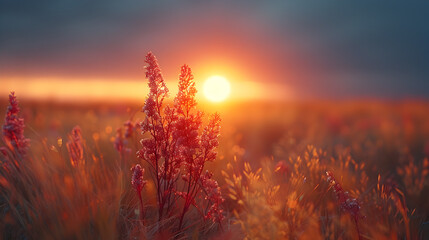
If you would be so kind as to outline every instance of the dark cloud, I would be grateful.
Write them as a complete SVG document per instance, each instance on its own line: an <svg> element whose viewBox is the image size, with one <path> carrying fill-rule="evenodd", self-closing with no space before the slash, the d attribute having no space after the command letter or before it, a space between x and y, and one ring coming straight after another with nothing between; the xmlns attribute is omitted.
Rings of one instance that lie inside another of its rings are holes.
<svg viewBox="0 0 429 240"><path fill-rule="evenodd" d="M429 27L429 3L419 2L401 2L391 1L387 3L369 1L349 2L327 1L215 1L28 1L0 0L0 73L6 75L26 75L43 74L48 75L133 77L141 74L142 58L148 50L154 50L162 59L174 56L184 56L179 60L197 61L188 56L217 50L232 58L240 51L248 53L248 68L256 68L261 61L271 61L270 68L255 75L259 78L267 77L272 81L286 81L305 96L336 97L363 96L368 97L429 97ZM188 50L187 45L192 45L194 50ZM252 56L249 51L256 52ZM233 46L227 49L225 45Z"/></svg>
<svg viewBox="0 0 429 240"><path fill-rule="evenodd" d="M296 2L282 1L269 4L260 4L265 14L282 32L285 39L293 38L301 44L301 51L310 53L319 63L324 62L325 74L319 79L326 84L320 84L318 90L336 96L361 96L378 97L429 96L429 81L426 80L429 75L429 29L426 24L429 20L429 3L417 2L410 3L391 1L387 3L368 1L349 2L327 1L316 1L311 4L307 1Z"/></svg>

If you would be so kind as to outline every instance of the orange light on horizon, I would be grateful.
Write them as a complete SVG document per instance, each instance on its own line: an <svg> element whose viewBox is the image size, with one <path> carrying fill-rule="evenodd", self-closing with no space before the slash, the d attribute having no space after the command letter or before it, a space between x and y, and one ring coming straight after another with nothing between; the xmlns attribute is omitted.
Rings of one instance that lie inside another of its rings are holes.
<svg viewBox="0 0 429 240"><path fill-rule="evenodd" d="M126 100L133 101L137 100L141 101L144 100L147 94L147 83L143 81L123 80L101 79L85 79L40 78L25 79L8 79L1 84L5 87L0 90L0 94L5 97L11 91L15 91L21 98L41 100L68 101L78 102L93 101L107 101Z"/></svg>
<svg viewBox="0 0 429 240"><path fill-rule="evenodd" d="M109 102L122 100L143 102L147 96L148 90L147 81L130 79L126 80L110 79L75 79L53 78L10 78L5 80L2 79L0 93L1 97L7 97L10 91L15 91L21 99L51 100L55 101L70 102L105 101ZM214 91L213 86L205 88L211 88L211 90L204 89L205 85L196 76L197 100L203 102L220 102L227 98L231 101L256 100L254 99L267 100L281 98L285 96L292 97L291 92L283 87L259 83L254 81L242 81L231 79L221 85L218 90ZM167 85L170 91L170 99L173 99L177 92L177 80L173 81L167 80Z"/></svg>

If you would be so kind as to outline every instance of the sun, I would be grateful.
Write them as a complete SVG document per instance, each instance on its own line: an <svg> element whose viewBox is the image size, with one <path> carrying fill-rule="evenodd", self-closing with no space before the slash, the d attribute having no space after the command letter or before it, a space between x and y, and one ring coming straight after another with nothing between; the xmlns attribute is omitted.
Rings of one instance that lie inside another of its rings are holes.
<svg viewBox="0 0 429 240"><path fill-rule="evenodd" d="M206 80L204 84L203 89L204 94L207 99L213 102L221 102L225 100L229 95L231 91L230 83L229 82L225 77L219 76L211 76Z"/></svg>

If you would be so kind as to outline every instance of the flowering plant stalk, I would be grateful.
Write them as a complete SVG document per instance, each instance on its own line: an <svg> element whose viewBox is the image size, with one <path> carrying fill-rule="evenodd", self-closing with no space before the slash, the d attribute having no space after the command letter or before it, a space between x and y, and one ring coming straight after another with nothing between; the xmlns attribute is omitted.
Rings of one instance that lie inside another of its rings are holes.
<svg viewBox="0 0 429 240"><path fill-rule="evenodd" d="M81 134L81 130L79 126L75 126L72 130L70 134L68 135L68 139L69 139L66 145L69 153L70 161L73 167L76 167L83 163L84 163L84 156L83 139Z"/></svg>
<svg viewBox="0 0 429 240"><path fill-rule="evenodd" d="M185 215L193 204L206 217L219 222L223 219L220 205L223 201L216 181L212 179L210 173L203 174L205 162L216 160L219 133L220 129L220 117L216 114L212 116L208 125L202 130L202 121L203 113L195 110L197 103L195 97L197 91L191 70L187 65L182 66L178 86L179 90L174 100L174 106L164 106L164 101L168 96L168 91L155 56L149 52L146 57L146 76L149 81L148 85L150 90L143 108L146 117L141 124L143 134L148 133L149 137L141 140L142 147L137 153L138 157L147 162L156 186L159 221L166 215L172 216L175 210L180 209L179 220L179 229L181 229ZM206 212L200 210L199 205L195 200L198 194L205 194L205 198L209 203L210 209ZM179 199L184 203L179 207ZM182 186L180 191L178 185Z"/></svg>
<svg viewBox="0 0 429 240"><path fill-rule="evenodd" d="M351 198L348 193L349 192L344 191L344 190L341 185L335 178L333 173L329 171L326 172L328 182L332 188L335 194L338 201L338 203L342 211L344 211L350 214L354 221L358 235L358 239L362 239L360 232L359 225L359 219L362 217L360 213L360 205L357 199L355 198Z"/></svg>
<svg viewBox="0 0 429 240"><path fill-rule="evenodd" d="M131 183L137 193L137 194L139 198L140 208L140 216L143 220L144 218L144 207L142 198L141 193L147 181L146 182L143 178L144 172L145 171L144 168L142 168L140 164L136 164L135 166L131 168L131 170L133 173Z"/></svg>
<svg viewBox="0 0 429 240"><path fill-rule="evenodd" d="M3 126L3 138L5 142L14 153L22 157L25 157L28 151L30 144L30 140L24 137L24 129L25 125L24 123L24 119L19 117L20 109L18 105L18 101L16 97L14 92L11 92L9 96L9 106L8 106L5 118L5 122Z"/></svg>

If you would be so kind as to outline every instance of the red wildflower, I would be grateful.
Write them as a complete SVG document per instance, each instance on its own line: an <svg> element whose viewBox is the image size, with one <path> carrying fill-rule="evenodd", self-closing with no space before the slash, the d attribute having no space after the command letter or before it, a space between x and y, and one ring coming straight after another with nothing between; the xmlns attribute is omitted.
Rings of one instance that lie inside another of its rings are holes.
<svg viewBox="0 0 429 240"><path fill-rule="evenodd" d="M144 209L141 193L147 181L143 180L143 177L145 169L140 166L140 164L136 164L135 166L131 168L132 173L133 172L131 180L131 183L138 195L140 204L140 210L141 218L144 218Z"/></svg>
<svg viewBox="0 0 429 240"><path fill-rule="evenodd" d="M156 166L158 158L157 157L157 151L156 142L154 139L150 138L144 138L146 139L141 139L140 144L141 142L142 147L137 153L138 157L147 161L154 166Z"/></svg>
<svg viewBox="0 0 429 240"><path fill-rule="evenodd" d="M71 162L72 165L76 167L77 166L83 161L83 147L81 131L79 126L75 126L72 131L71 134L69 134L68 138L69 140L66 145L68 150Z"/></svg>
<svg viewBox="0 0 429 240"><path fill-rule="evenodd" d="M131 150L131 149L126 147L127 143L127 141L128 140L124 139L124 136L122 132L122 128L118 128L116 131L116 135L115 139L114 144L115 149L120 153L123 158L124 153L126 152L130 152Z"/></svg>
<svg viewBox="0 0 429 240"><path fill-rule="evenodd" d="M206 195L205 199L207 199L211 204L209 209L205 217L206 219L210 219L214 222L216 222L220 223L224 219L223 212L221 205L224 201L222 197L221 190L219 186L218 185L217 181L212 179L212 175L214 175L209 172L207 170L205 174L201 176L201 183L207 195Z"/></svg>
<svg viewBox="0 0 429 240"><path fill-rule="evenodd" d="M332 172L326 171L327 176L327 180L331 185L335 193L341 208L343 210L350 213L356 219L359 215L360 206L356 198L351 198L348 193L344 191L341 185L336 180Z"/></svg>
<svg viewBox="0 0 429 240"><path fill-rule="evenodd" d="M148 78L150 91L144 105L143 110L146 116L141 125L142 132L150 134L148 138L141 140L142 148L137 152L137 156L148 162L151 166L157 190L159 217L160 221L165 211L169 214L176 208L178 198L184 198L184 204L180 218L179 229L181 228L184 216L191 205L195 205L195 198L202 188L201 183L201 176L205 162L215 160L220 126L220 117L216 114L205 129L201 131L203 112L194 111L197 104L195 99L196 89L191 70L187 65L182 66L179 78L178 92L174 100L174 106L163 106L163 101L167 96L168 90L155 57L150 52L146 58L146 77ZM178 192L178 179L183 179L184 183L183 190Z"/></svg>
<svg viewBox="0 0 429 240"><path fill-rule="evenodd" d="M177 109L179 113L183 113L187 116L191 110L192 109L196 107L197 103L195 99L195 95L197 91L195 86L195 82L193 81L194 77L189 66L184 64L181 68L181 73L179 77L179 90L177 95L175 99L175 106Z"/></svg>
<svg viewBox="0 0 429 240"><path fill-rule="evenodd" d="M30 143L29 139L25 138L24 133L24 119L19 117L19 113L20 111L16 97L13 91L9 96L9 101L10 105L9 105L6 113L5 122L3 126L3 136L6 142L10 144L15 152L23 156L25 156L28 150Z"/></svg>
<svg viewBox="0 0 429 240"><path fill-rule="evenodd" d="M121 127L120 129L119 127L116 131L116 137L114 142L114 146L117 151L121 153L123 153L124 145L124 141L122 131Z"/></svg>
<svg viewBox="0 0 429 240"><path fill-rule="evenodd" d="M344 191L340 183L336 181L336 180L332 172L328 171L326 172L327 176L327 181L329 182L335 193L339 204L341 209L346 212L348 212L352 217L356 225L356 228L358 232L359 238L360 240L361 238L358 223L359 218L361 217L360 212L360 205L357 199L355 198L351 198L348 193L349 192Z"/></svg>
<svg viewBox="0 0 429 240"><path fill-rule="evenodd" d="M136 128L136 125L139 125L133 123L129 120L124 123L125 131L125 135L124 133L125 138L130 138L132 137L134 132Z"/></svg>
<svg viewBox="0 0 429 240"><path fill-rule="evenodd" d="M146 77L149 81L148 84L150 91L147 98L144 106L143 111L149 118L154 118L152 119L157 120L160 118L159 111L164 99L168 96L168 89L162 76L161 71L156 58L150 51L146 57L145 62L149 65L145 67L146 71Z"/></svg>
<svg viewBox="0 0 429 240"><path fill-rule="evenodd" d="M145 169L141 167L141 165L140 164L136 164L135 166L131 168L132 173L133 172L132 176L131 183L135 190L140 194L145 185L147 181L143 180L143 177Z"/></svg>
<svg viewBox="0 0 429 240"><path fill-rule="evenodd" d="M204 154L205 160L206 161L213 161L215 160L217 155L216 148L217 148L219 144L218 140L220 133L220 121L221 123L220 115L216 113L212 115L209 123L204 129L201 138L201 147Z"/></svg>

